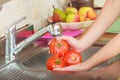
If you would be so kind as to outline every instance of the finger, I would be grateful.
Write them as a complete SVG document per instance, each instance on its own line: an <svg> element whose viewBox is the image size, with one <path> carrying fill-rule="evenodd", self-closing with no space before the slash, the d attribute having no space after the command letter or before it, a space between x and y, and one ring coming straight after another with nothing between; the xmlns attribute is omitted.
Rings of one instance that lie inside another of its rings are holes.
<svg viewBox="0 0 120 80"><path fill-rule="evenodd" d="M75 51L80 53L81 51L82 50L76 49L75 50Z"/></svg>
<svg viewBox="0 0 120 80"><path fill-rule="evenodd" d="M48 45L50 45L51 41L50 39L48 42Z"/></svg>
<svg viewBox="0 0 120 80"><path fill-rule="evenodd" d="M61 68L56 68L52 70L56 71L71 71L69 69Z"/></svg>
<svg viewBox="0 0 120 80"><path fill-rule="evenodd" d="M64 36L66 35L62 36L61 35L60 39L63 39L69 42L70 38L71 39L73 38L70 36Z"/></svg>
<svg viewBox="0 0 120 80"><path fill-rule="evenodd" d="M59 38L63 39L68 39L72 36L68 36L64 35Z"/></svg>
<svg viewBox="0 0 120 80"><path fill-rule="evenodd" d="M76 71L72 69L75 69L72 67L66 67L62 68L56 68L52 70L59 71Z"/></svg>
<svg viewBox="0 0 120 80"><path fill-rule="evenodd" d="M48 51L48 54L50 54L50 51Z"/></svg>
<svg viewBox="0 0 120 80"><path fill-rule="evenodd" d="M58 36L56 37L57 41L60 41L61 40L60 36Z"/></svg>

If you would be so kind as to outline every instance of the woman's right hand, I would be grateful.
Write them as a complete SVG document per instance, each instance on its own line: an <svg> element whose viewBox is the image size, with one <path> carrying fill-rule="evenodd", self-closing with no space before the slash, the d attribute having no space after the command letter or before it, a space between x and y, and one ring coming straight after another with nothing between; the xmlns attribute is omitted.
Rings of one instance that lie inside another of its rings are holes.
<svg viewBox="0 0 120 80"><path fill-rule="evenodd" d="M70 36L62 36L58 37L58 39L62 39L67 41L72 48L73 48L78 52L82 52L86 49L84 43L83 44L80 40Z"/></svg>

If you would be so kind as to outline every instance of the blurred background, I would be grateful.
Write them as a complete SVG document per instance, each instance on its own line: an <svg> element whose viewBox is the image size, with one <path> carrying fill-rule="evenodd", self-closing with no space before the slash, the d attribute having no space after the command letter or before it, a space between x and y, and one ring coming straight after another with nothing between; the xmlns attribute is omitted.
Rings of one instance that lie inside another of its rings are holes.
<svg viewBox="0 0 120 80"><path fill-rule="evenodd" d="M17 25L17 29L27 24L33 23L34 25L34 30L36 31L41 27L45 26L47 24L46 20L48 17L48 16L52 14L52 9L53 11L52 5L57 6L55 7L63 9L65 7L68 0L0 0L0 37L4 36L5 35L5 31L8 26L9 25L23 16L27 16L27 19L23 21L19 24ZM103 7L104 4L106 0L92 0L94 1L93 3L94 7ZM120 29L117 29L119 28L118 26L120 23L119 18L116 23L113 24L117 27L117 28L111 28L107 31L110 32L117 32L115 31ZM118 32L120 31L116 31Z"/></svg>

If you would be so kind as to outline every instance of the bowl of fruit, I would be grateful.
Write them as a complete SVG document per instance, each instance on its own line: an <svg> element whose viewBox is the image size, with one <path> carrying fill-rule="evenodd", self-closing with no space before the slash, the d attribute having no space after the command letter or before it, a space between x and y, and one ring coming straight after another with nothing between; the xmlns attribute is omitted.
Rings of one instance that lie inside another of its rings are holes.
<svg viewBox="0 0 120 80"><path fill-rule="evenodd" d="M96 13L93 8L85 6L86 7L81 7L80 9L76 9L76 8L71 6L67 7L63 10L62 10L58 8L55 8L53 5L54 10L53 11L52 17L51 15L48 19L49 22L57 22L61 23L63 29L70 29L74 30L83 28L87 28L91 26L94 22L97 16Z"/></svg>

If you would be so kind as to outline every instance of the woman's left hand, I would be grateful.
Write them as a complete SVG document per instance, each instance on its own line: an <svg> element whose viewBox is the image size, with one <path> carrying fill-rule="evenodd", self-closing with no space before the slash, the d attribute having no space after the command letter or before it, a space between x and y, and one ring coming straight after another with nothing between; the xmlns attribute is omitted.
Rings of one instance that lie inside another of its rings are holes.
<svg viewBox="0 0 120 80"><path fill-rule="evenodd" d="M81 63L79 64L73 65L62 68L56 68L53 70L58 71L86 71L90 68L86 68L88 67L83 64L85 63Z"/></svg>

